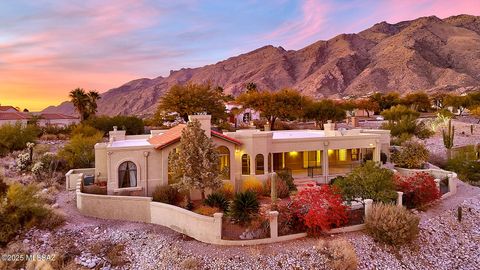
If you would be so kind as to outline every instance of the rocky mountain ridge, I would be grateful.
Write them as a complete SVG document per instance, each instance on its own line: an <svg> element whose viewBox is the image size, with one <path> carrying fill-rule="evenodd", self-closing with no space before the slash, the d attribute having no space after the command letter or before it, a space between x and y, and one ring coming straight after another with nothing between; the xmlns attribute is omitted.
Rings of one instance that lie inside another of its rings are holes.
<svg viewBox="0 0 480 270"><path fill-rule="evenodd" d="M176 71L171 71L169 77L145 78L132 81L103 93L98 105L99 114L115 115L120 114L133 114L143 116L153 113L162 94L175 84L189 81L200 82L209 81L224 88L226 93L235 95L244 91L244 83L255 82L259 89L277 90L288 87L297 89L304 94L315 98L330 97L359 96L378 91L383 92L397 91L403 93L422 90L429 92L463 92L480 88L480 16L459 15L442 19L432 16L391 24L382 22L356 34L341 34L327 41L319 41L299 50L286 50L281 47L265 46L250 52L233 57L217 63L197 68L187 68ZM73 107L68 101L56 106L47 107L44 111L71 114L75 113Z"/></svg>

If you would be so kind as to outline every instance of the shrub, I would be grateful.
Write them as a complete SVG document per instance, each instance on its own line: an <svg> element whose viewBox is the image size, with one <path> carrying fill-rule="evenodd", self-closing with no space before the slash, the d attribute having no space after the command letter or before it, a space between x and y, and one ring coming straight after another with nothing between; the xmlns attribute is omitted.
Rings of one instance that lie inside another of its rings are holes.
<svg viewBox="0 0 480 270"><path fill-rule="evenodd" d="M8 189L8 185L4 182L4 178L2 174L1 173L0 171L0 198L6 193ZM1 198L0 200L1 202Z"/></svg>
<svg viewBox="0 0 480 270"><path fill-rule="evenodd" d="M214 207L203 205L200 206L193 211L196 213L202 215L209 216L213 216L213 214L221 212L221 211L218 207Z"/></svg>
<svg viewBox="0 0 480 270"><path fill-rule="evenodd" d="M296 214L308 229L310 234L317 235L322 231L327 231L334 226L338 227L344 224L348 221L347 208L343 203L341 196L337 191L335 187L331 187L327 185L322 185L324 186L306 188L300 191L293 199L293 206L296 210Z"/></svg>
<svg viewBox="0 0 480 270"><path fill-rule="evenodd" d="M153 200L154 201L178 206L184 199L185 196L175 188L169 185L166 185L162 186L157 186L152 194Z"/></svg>
<svg viewBox="0 0 480 270"><path fill-rule="evenodd" d="M82 191L83 193L92 194L103 195L107 195L107 189L108 188L104 187L94 184L93 185L83 186Z"/></svg>
<svg viewBox="0 0 480 270"><path fill-rule="evenodd" d="M43 200L37 194L38 188L34 185L28 185L26 186L16 183L9 186L5 200L1 205L0 212L0 244L6 244L16 235L19 229L24 228L29 228L33 226L45 227L49 220L57 220L53 225L58 225L63 222L61 218L53 215L55 215L50 208L47 208Z"/></svg>
<svg viewBox="0 0 480 270"><path fill-rule="evenodd" d="M354 249L351 243L344 239L337 239L331 240L326 240L320 239L318 245L317 250L328 258L330 266L333 270L353 270L357 269L358 265L358 260Z"/></svg>
<svg viewBox="0 0 480 270"><path fill-rule="evenodd" d="M200 259L193 257L186 257L180 264L181 268L183 269L190 270L194 270L201 269L201 267L202 263L201 263Z"/></svg>
<svg viewBox="0 0 480 270"><path fill-rule="evenodd" d="M368 161L361 166L356 168L344 178L337 178L333 185L338 187L344 199L348 201L356 200L356 198L367 199L371 199L378 202L390 202L396 198L395 185L392 171L386 168L382 168L373 161Z"/></svg>
<svg viewBox="0 0 480 270"><path fill-rule="evenodd" d="M36 126L32 125L28 125L24 126L19 123L14 124L5 124L0 126L0 155L4 155L10 152L17 150L22 150L26 148L28 142L34 142L38 136L40 132Z"/></svg>
<svg viewBox="0 0 480 270"><path fill-rule="evenodd" d="M453 158L448 161L446 167L448 170L453 171L457 173L459 178L460 179L469 183L476 186L480 186L480 161L470 159L470 156L476 154L467 152L463 152L458 154Z"/></svg>
<svg viewBox="0 0 480 270"><path fill-rule="evenodd" d="M245 191L251 191L258 195L264 194L263 193L263 187L262 182L255 177L251 176L253 177L248 177L247 179L243 181L242 186L242 190Z"/></svg>
<svg viewBox="0 0 480 270"><path fill-rule="evenodd" d="M96 129L93 127L89 125L83 124L81 124L74 127L71 132L71 136L81 135L85 137L89 137L98 135L100 131L101 130Z"/></svg>
<svg viewBox="0 0 480 270"><path fill-rule="evenodd" d="M107 116L99 116L90 118L84 123L91 126L101 131L105 134L112 130L113 126L117 126L120 129L125 130L127 135L131 135L144 134L145 130L144 129L144 125L143 120L137 117L133 116L115 116L111 117Z"/></svg>
<svg viewBox="0 0 480 270"><path fill-rule="evenodd" d="M363 162L365 162L369 160L373 160L373 152L368 152L364 155ZM388 156L383 152L381 152L380 155L380 162L381 160L382 164L386 164L387 160L388 160Z"/></svg>
<svg viewBox="0 0 480 270"><path fill-rule="evenodd" d="M278 231L279 235L286 235L299 232L303 232L307 229L296 215L295 212L296 211L293 207L293 203L290 201L288 202L284 201L280 201L279 203L272 205L272 211L279 211L278 220Z"/></svg>
<svg viewBox="0 0 480 270"><path fill-rule="evenodd" d="M223 184L221 188L216 191L216 192L221 193L224 195L227 200L229 200L233 199L234 195L234 188L231 182L223 182Z"/></svg>
<svg viewBox="0 0 480 270"><path fill-rule="evenodd" d="M423 143L415 141L409 141L402 143L400 150L393 153L392 156L392 160L396 166L403 168L414 169L419 169L423 167L424 163L428 161L429 156L429 152Z"/></svg>
<svg viewBox="0 0 480 270"><path fill-rule="evenodd" d="M204 200L204 204L211 207L216 207L220 209L224 212L229 209L228 208L230 203L224 194L219 192L215 192L211 194L207 196L208 197Z"/></svg>
<svg viewBox="0 0 480 270"><path fill-rule="evenodd" d="M440 192L435 183L434 177L429 174L424 172L421 172L409 177L396 176L395 179L397 190L403 192L407 208L413 208L424 207L429 204L439 199L440 199Z"/></svg>
<svg viewBox="0 0 480 270"><path fill-rule="evenodd" d="M60 150L58 156L66 161L68 168L87 168L93 166L95 156L94 149L95 144L101 141L103 137L101 132L90 127L84 126L79 126L71 133L74 134L70 141L64 148Z"/></svg>
<svg viewBox="0 0 480 270"><path fill-rule="evenodd" d="M294 179L292 175L286 171L278 171L276 173L278 177L277 179L279 178L283 180L287 185L288 186L290 191L296 191L297 189L294 183Z"/></svg>
<svg viewBox="0 0 480 270"><path fill-rule="evenodd" d="M392 245L399 245L413 241L417 236L419 232L419 228L418 227L420 218L403 207L399 207L394 205L378 204L374 204L371 212L365 219L366 230L375 240Z"/></svg>
<svg viewBox="0 0 480 270"><path fill-rule="evenodd" d="M289 196L290 190L288 186L285 181L278 177L276 179L276 187L277 197L280 198L285 198ZM263 194L266 196L270 196L271 194L271 178L269 177L265 182L264 186L264 190Z"/></svg>
<svg viewBox="0 0 480 270"><path fill-rule="evenodd" d="M230 207L229 211L233 219L237 221L242 224L249 223L258 212L260 206L257 197L256 193L249 190L236 194L234 199Z"/></svg>

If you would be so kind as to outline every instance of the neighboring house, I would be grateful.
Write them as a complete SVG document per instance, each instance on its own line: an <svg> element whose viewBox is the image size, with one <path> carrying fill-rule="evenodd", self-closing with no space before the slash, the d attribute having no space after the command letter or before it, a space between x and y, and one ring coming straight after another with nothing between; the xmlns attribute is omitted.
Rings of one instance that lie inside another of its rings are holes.
<svg viewBox="0 0 480 270"><path fill-rule="evenodd" d="M256 120L260 120L260 113L250 108L242 109L242 105L232 102L230 102L225 105L226 109L226 112L230 115L229 118L229 122L238 126L244 125L246 124L250 124L251 121ZM230 113L233 108L238 108L240 112L235 116L230 114Z"/></svg>
<svg viewBox="0 0 480 270"><path fill-rule="evenodd" d="M20 111L15 108L16 107L10 106L0 106L0 113L3 112L18 112Z"/></svg>
<svg viewBox="0 0 480 270"><path fill-rule="evenodd" d="M42 127L50 125L59 126L65 127L73 124L77 124L80 122L80 118L57 113L35 113L21 112L12 106L0 106L0 126L7 123L14 124L18 122L25 126L31 119L33 122L33 118L36 117L37 124Z"/></svg>
<svg viewBox="0 0 480 270"><path fill-rule="evenodd" d="M4 110L0 110L0 126L4 125L5 124L13 124L20 123L23 125L27 125L28 121L32 118L29 114L21 112L19 112L15 109L14 111L8 110L2 111ZM3 106L1 107L5 107L7 106Z"/></svg>
<svg viewBox="0 0 480 270"><path fill-rule="evenodd" d="M390 134L388 130L364 130L360 129L346 130L334 130L334 125L330 123L325 124L325 130L299 130L277 131L239 130L235 132L219 133L211 130L211 115L206 115L189 116L189 120L198 119L206 133L217 147L220 157L219 163L225 181L230 181L238 189L243 179L253 175L264 181L270 172L279 171L288 171L296 178L313 179L320 183L326 183L336 176L346 174L361 163L369 152L375 161L380 161L380 151L389 152ZM108 194L119 194L125 191L132 191L150 196L157 185L169 185L169 156L179 144L182 129L186 126L182 124L167 130L152 130L150 135L125 136L125 131L115 130L109 133L109 143L98 143L95 147L95 182L106 181Z"/></svg>
<svg viewBox="0 0 480 270"><path fill-rule="evenodd" d="M46 126L50 125L57 126L65 127L73 124L77 124L80 123L80 119L77 117L75 117L58 113L41 113L37 115L39 116L38 123L39 126Z"/></svg>

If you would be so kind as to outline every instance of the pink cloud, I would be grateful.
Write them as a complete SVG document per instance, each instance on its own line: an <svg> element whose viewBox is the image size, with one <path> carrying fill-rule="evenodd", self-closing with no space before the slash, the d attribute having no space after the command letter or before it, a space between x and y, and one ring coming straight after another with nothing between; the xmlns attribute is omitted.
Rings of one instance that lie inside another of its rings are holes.
<svg viewBox="0 0 480 270"><path fill-rule="evenodd" d="M324 26L325 26L327 13L330 9L330 5L325 2L326 1L321 2L317 0L305 0L301 6L302 14L301 18L295 21L287 21L278 28L264 36L263 38L267 40L280 40L282 44L289 48L298 48L303 46L316 37L322 31Z"/></svg>

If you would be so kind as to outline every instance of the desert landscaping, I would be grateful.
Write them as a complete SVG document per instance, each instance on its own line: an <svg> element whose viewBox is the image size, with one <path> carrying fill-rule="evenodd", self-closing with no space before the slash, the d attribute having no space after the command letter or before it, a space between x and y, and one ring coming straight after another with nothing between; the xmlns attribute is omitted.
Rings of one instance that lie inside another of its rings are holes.
<svg viewBox="0 0 480 270"><path fill-rule="evenodd" d="M56 257L54 266L63 269L247 269L327 269L337 261L343 264L354 261L358 262L358 269L397 269L402 267L419 269L473 269L480 263L478 253L480 238L480 233L477 222L480 217L480 189L459 181L456 194L436 203L425 211L417 211L420 218L420 233L415 241L405 246L395 247L377 242L362 231L336 234L322 234L319 238L309 237L282 243L240 247L218 246L205 244L161 226L134 222L109 220L87 217L80 214L76 208L74 191L65 191L64 178L58 175L56 181L44 186L50 197L49 204L65 218L65 224L51 230L32 228L24 231L6 246L2 248L2 254L50 254ZM10 181L35 182L34 176L16 171L12 154L1 159L4 174ZM441 137L437 134L425 141L431 151L438 145L438 155L443 155ZM459 135L456 143L467 145L480 140L480 131L474 135ZM460 134L470 130L469 118L453 121ZM42 141L38 144L48 145L53 152L63 145L64 141ZM16 265L25 267L24 262L13 264L4 262L3 269L8 269ZM377 125L376 121L360 122L360 126L371 127ZM339 255L333 255L334 243L338 243ZM458 216L458 207L462 207L462 216L460 222ZM475 124L475 130L480 130L480 125ZM353 255L348 251L350 246L354 251Z"/></svg>

